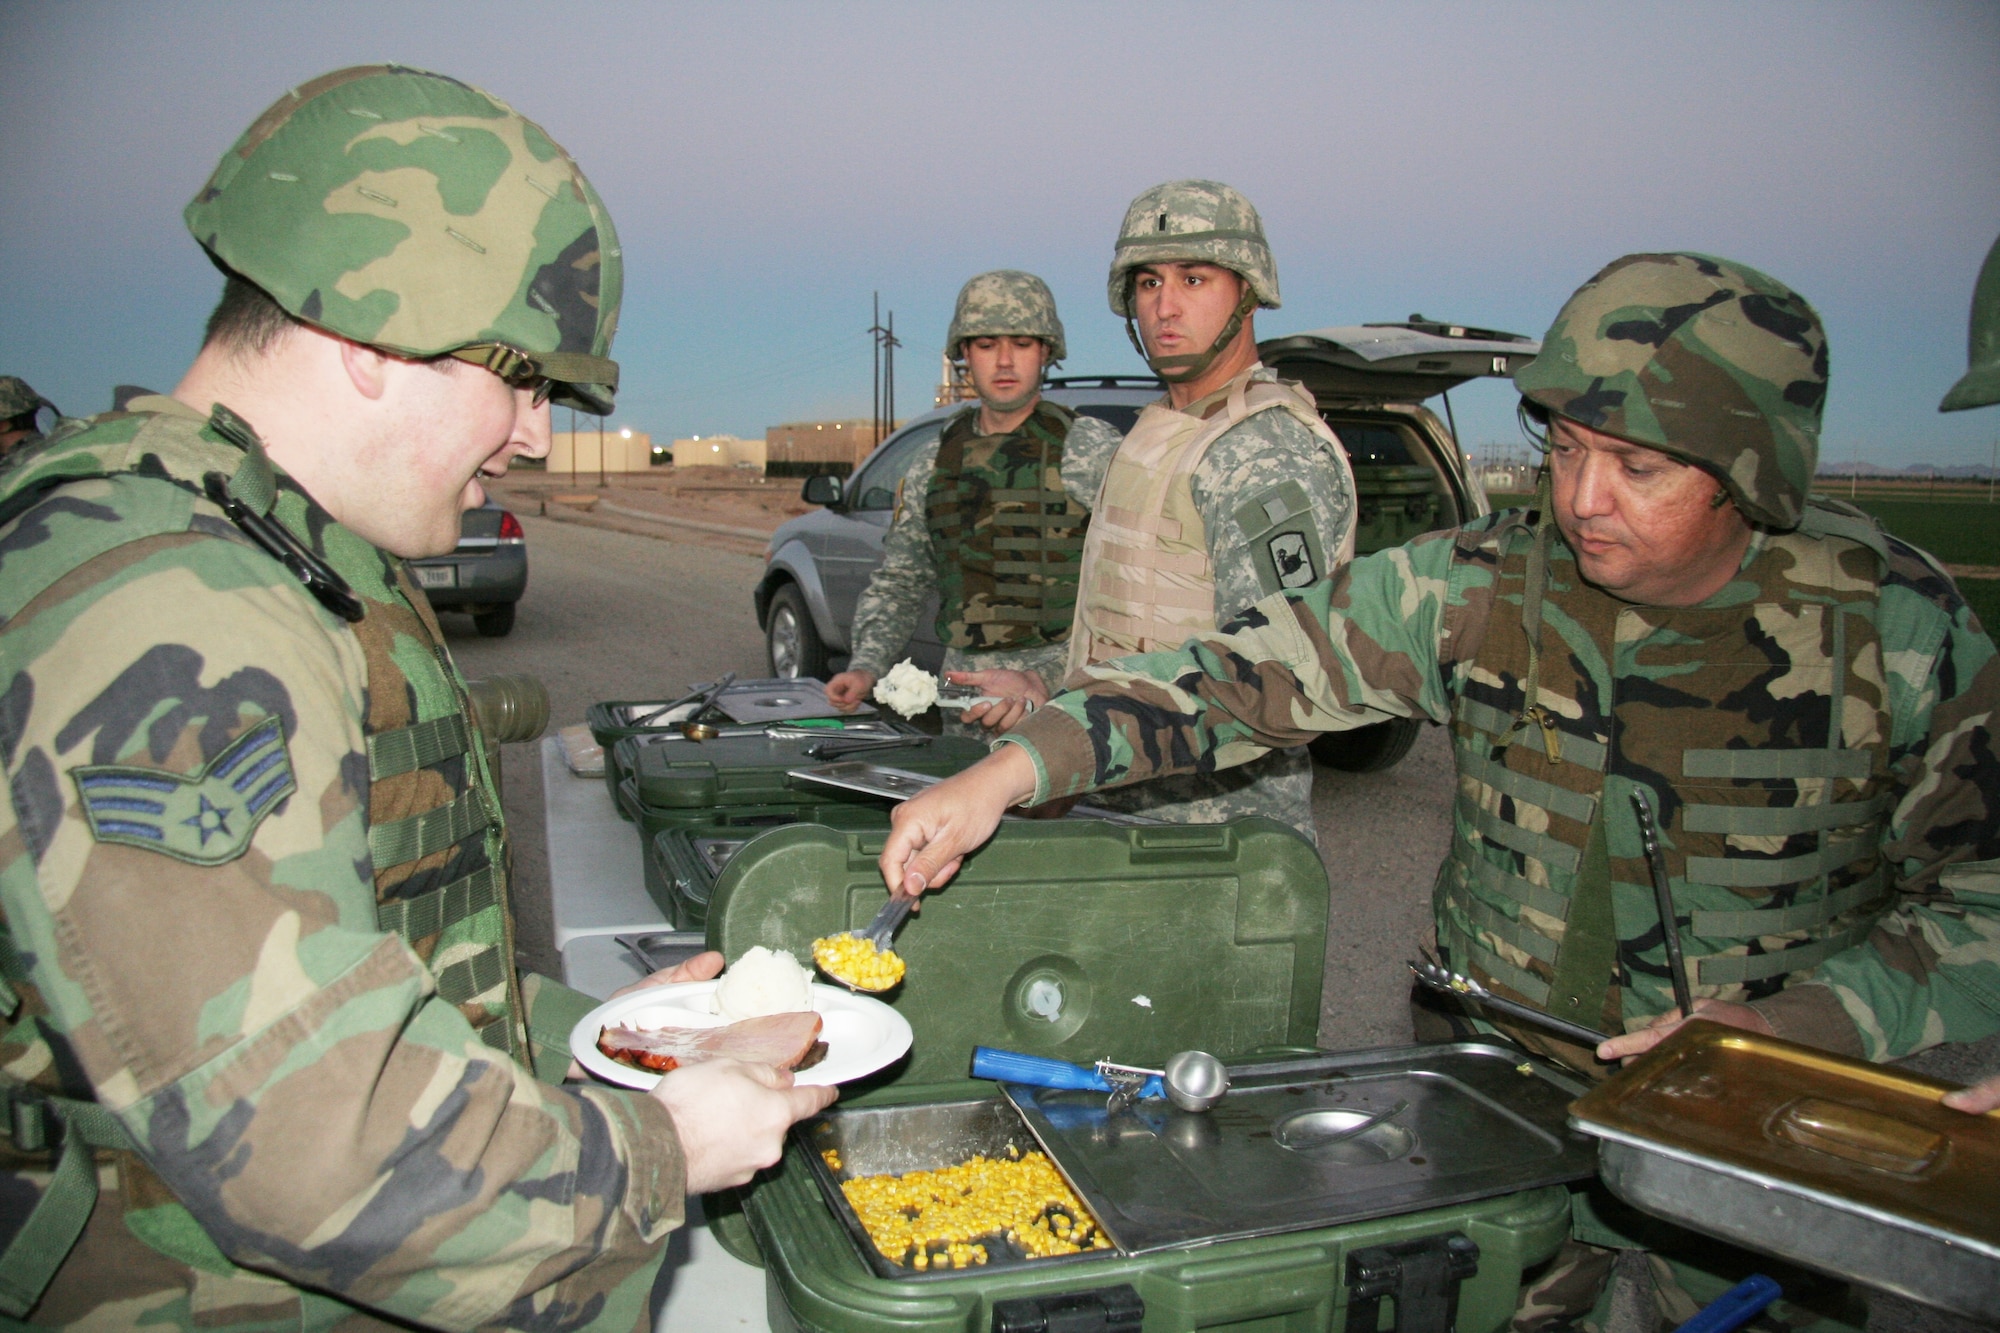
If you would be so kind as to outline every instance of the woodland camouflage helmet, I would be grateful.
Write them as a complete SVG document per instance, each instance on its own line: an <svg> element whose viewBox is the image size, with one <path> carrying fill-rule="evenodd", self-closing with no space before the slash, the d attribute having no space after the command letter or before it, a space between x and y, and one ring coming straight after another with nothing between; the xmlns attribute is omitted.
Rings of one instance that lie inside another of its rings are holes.
<svg viewBox="0 0 2000 1333"><path fill-rule="evenodd" d="M219 264L261 288L291 315L343 337L405 356L460 355L515 382L546 378L556 400L594 412L610 411L619 371L609 356L622 293L622 258L609 213L576 164L540 127L477 88L435 74L386 64L339 69L280 97L239 139L183 214L189 230Z"/></svg>
<svg viewBox="0 0 2000 1333"><path fill-rule="evenodd" d="M1167 182L1145 191L1131 202L1121 227L1107 281L1107 294L1112 311L1126 319L1128 338L1158 374L1173 382L1196 378L1235 339L1252 308L1277 308L1281 305L1275 261L1268 246L1260 216L1247 197L1221 182L1191 179ZM1236 273L1247 285L1234 316L1204 353L1156 358L1143 346L1135 328L1132 295L1135 270L1150 264L1208 262Z"/></svg>
<svg viewBox="0 0 2000 1333"><path fill-rule="evenodd" d="M11 421L15 418L37 414L44 406L54 410L55 405L38 393L21 378L10 375L0 375L0 423Z"/></svg>
<svg viewBox="0 0 2000 1333"><path fill-rule="evenodd" d="M1527 402L1588 427L1663 451L1715 474L1747 519L1781 531L1797 527L1814 472L1828 375L1827 341L1818 315L1802 297L1758 270L1724 259L1690 253L1631 254L1610 263L1568 300L1543 339L1542 353L1514 374L1515 384Z"/></svg>
<svg viewBox="0 0 2000 1333"><path fill-rule="evenodd" d="M1018 270L999 270L980 274L969 280L960 290L946 340L946 354L954 361L962 359L964 341L981 337L1026 336L1041 339L1048 347L1047 363L1059 362L1066 357L1065 337L1052 293L1040 277Z"/></svg>
<svg viewBox="0 0 2000 1333"><path fill-rule="evenodd" d="M1968 369L1940 403L1940 411L1956 411L2000 402L2000 238L1996 240L1984 263L1975 288L1972 304L1968 343Z"/></svg>

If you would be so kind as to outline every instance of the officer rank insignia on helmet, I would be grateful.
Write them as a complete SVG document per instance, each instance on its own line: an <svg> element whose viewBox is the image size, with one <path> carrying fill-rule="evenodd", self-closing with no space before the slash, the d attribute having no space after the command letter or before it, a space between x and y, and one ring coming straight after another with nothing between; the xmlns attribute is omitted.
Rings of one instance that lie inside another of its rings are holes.
<svg viewBox="0 0 2000 1333"><path fill-rule="evenodd" d="M279 717L270 716L250 728L194 773L185 775L150 767L127 765L88 765L71 770L94 839L151 850L197 865L216 865L232 860L247 850L256 827L297 786Z"/></svg>

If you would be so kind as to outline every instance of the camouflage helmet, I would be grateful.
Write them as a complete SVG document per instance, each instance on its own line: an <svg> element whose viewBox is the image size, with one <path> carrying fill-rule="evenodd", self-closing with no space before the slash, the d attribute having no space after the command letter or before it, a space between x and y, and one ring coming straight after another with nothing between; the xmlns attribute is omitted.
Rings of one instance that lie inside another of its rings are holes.
<svg viewBox="0 0 2000 1333"><path fill-rule="evenodd" d="M340 69L286 93L243 134L184 212L187 228L221 266L261 288L291 315L335 334L407 357L461 354L512 380L536 374L552 382L555 400L593 412L610 411L618 368L609 358L622 292L622 254L607 210L576 164L541 128L479 89L429 72L383 65Z"/></svg>
<svg viewBox="0 0 2000 1333"><path fill-rule="evenodd" d="M44 407L55 410L55 405L38 393L21 378L10 375L0 375L0 423L9 422L19 417L37 414Z"/></svg>
<svg viewBox="0 0 2000 1333"><path fill-rule="evenodd" d="M1133 315L1130 298L1131 273L1139 267L1162 262L1205 262L1229 269L1247 281L1260 307L1276 309L1281 305L1275 261L1268 246L1260 216L1248 199L1227 184L1204 180L1177 180L1158 185L1137 196L1128 208L1118 236L1106 287L1112 313L1128 318Z"/></svg>
<svg viewBox="0 0 2000 1333"><path fill-rule="evenodd" d="M1956 411L2000 402L2000 238L1996 240L1983 265L1973 295L1968 342L1968 369L1940 403L1940 411Z"/></svg>
<svg viewBox="0 0 2000 1333"><path fill-rule="evenodd" d="M1747 519L1781 531L1797 527L1815 469L1828 372L1827 341L1818 315L1802 297L1760 271L1726 259L1691 253L1630 254L1607 265L1567 301L1544 337L1541 354L1514 373L1515 384L1527 402L1586 426L1665 452L1715 474Z"/></svg>
<svg viewBox="0 0 2000 1333"><path fill-rule="evenodd" d="M1041 339L1048 347L1047 363L1059 362L1067 356L1064 334L1052 292L1038 276L1018 270L997 270L975 276L961 288L946 339L946 355L954 361L962 359L962 345L967 339L1002 336L1027 336Z"/></svg>

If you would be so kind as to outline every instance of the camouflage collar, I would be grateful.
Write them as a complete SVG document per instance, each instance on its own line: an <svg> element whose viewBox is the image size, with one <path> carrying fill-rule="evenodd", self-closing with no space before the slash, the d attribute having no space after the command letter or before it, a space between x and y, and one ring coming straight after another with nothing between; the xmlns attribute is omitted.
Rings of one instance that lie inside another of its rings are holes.
<svg viewBox="0 0 2000 1333"><path fill-rule="evenodd" d="M1238 375L1211 393L1178 410L1199 419L1206 420L1214 416L1225 407L1230 394L1240 386L1255 382L1277 382L1278 375L1260 362L1255 362ZM1163 405L1171 406L1170 401L1164 397L1160 400Z"/></svg>

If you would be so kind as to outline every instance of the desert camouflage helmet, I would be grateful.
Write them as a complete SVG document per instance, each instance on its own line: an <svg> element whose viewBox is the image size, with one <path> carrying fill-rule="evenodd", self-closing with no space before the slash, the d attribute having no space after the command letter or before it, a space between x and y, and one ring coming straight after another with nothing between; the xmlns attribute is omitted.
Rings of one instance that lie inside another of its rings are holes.
<svg viewBox="0 0 2000 1333"><path fill-rule="evenodd" d="M1940 403L1940 411L1953 411L2000 403L2000 238L1996 240L1983 265L1973 295L1968 342L1968 369Z"/></svg>
<svg viewBox="0 0 2000 1333"><path fill-rule="evenodd" d="M1260 216L1247 198L1225 183L1203 180L1177 180L1158 185L1140 194L1128 207L1116 244L1106 289L1113 313L1129 318L1133 313L1130 300L1131 272L1141 266L1163 262L1207 262L1232 270L1248 282L1260 307L1276 309L1281 305L1275 261L1268 246Z"/></svg>
<svg viewBox="0 0 2000 1333"><path fill-rule="evenodd" d="M997 270L974 276L960 290L946 340L946 353L952 360L961 360L964 341L981 337L1026 336L1040 338L1048 347L1047 363L1059 362L1067 355L1064 334L1052 292L1038 276L1019 270Z"/></svg>
<svg viewBox="0 0 2000 1333"><path fill-rule="evenodd" d="M487 93L447 77L396 66L362 66L329 73L284 95L243 134L184 213L189 230L221 265L258 286L296 317L347 338L404 356L462 355L516 382L537 375L552 382L555 400L595 412L609 411L617 383L617 364L608 358L622 293L622 257L610 216L578 166L542 129Z"/></svg>
<svg viewBox="0 0 2000 1333"><path fill-rule="evenodd" d="M10 375L0 375L0 422L7 422L19 417L37 413L45 406L55 411L55 405L38 393L21 378Z"/></svg>
<svg viewBox="0 0 2000 1333"><path fill-rule="evenodd" d="M1781 531L1796 527L1814 474L1828 373L1827 341L1818 315L1802 297L1762 272L1732 261L1693 253L1630 254L1607 265L1566 302L1544 338L1541 353L1513 376L1524 399L1557 415L1701 466L1718 477L1740 510L1752 521Z"/></svg>

